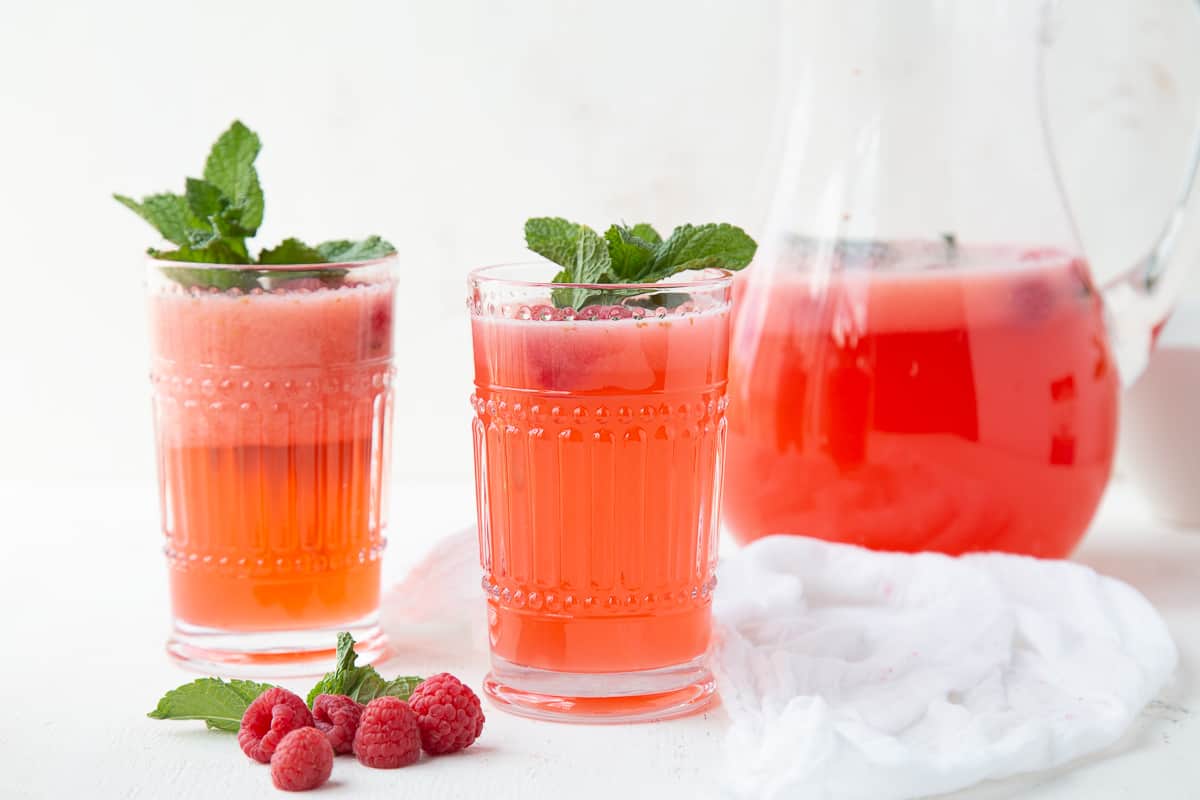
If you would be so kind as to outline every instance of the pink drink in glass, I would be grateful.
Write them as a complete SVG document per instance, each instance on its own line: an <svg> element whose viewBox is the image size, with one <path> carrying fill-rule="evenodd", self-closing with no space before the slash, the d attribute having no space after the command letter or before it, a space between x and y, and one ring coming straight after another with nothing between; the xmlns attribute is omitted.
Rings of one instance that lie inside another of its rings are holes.
<svg viewBox="0 0 1200 800"><path fill-rule="evenodd" d="M518 302L493 306L477 294L472 321L475 361L475 442L481 551L494 671L486 687L496 698L534 716L622 719L669 715L709 695L712 683L703 661L709 644L722 467L729 319L727 279L722 278L699 303L673 309L618 306L558 309L545 302L546 291L533 288ZM485 296L490 289L486 270L475 273Z"/></svg>
<svg viewBox="0 0 1200 800"><path fill-rule="evenodd" d="M274 290L250 292L185 289L153 275L149 302L162 511L176 629L171 652L188 660L271 663L311 649L313 658L331 649L332 629L353 631L363 640L378 636L373 622L379 606L379 564L384 541L384 490L388 458L393 288L387 263L353 269L343 284L329 287L313 279L288 280L272 270Z"/></svg>

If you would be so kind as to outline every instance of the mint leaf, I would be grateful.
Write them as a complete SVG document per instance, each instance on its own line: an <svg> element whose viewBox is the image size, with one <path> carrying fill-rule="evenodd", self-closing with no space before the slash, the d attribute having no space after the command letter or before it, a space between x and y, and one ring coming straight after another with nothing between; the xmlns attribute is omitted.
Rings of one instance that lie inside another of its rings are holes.
<svg viewBox="0 0 1200 800"><path fill-rule="evenodd" d="M274 248L261 250L257 263L269 265L312 264L325 263L326 259L314 248L295 238L288 238Z"/></svg>
<svg viewBox="0 0 1200 800"><path fill-rule="evenodd" d="M319 694L342 694L364 704L377 697L388 695L407 700L413 689L421 682L422 678L411 676L403 676L386 682L372 666L355 666L357 655L354 649L354 640L348 632L340 632L337 641L337 659L334 670L324 676L308 694L307 701L310 708Z"/></svg>
<svg viewBox="0 0 1200 800"><path fill-rule="evenodd" d="M128 197L117 194L112 195L116 200L132 210L148 222L168 241L181 246L188 246L193 242L193 234L211 233L211 226L207 226L191 212L186 198L176 194L163 193L146 197L139 203Z"/></svg>
<svg viewBox="0 0 1200 800"><path fill-rule="evenodd" d="M376 235L360 241L334 240L321 243L315 247L327 263L336 263L371 260L392 255L397 252L395 247L389 242Z"/></svg>
<svg viewBox="0 0 1200 800"><path fill-rule="evenodd" d="M261 149L261 142L258 136L240 121L234 121L229 129L223 133L213 145L204 168L204 179L218 189L230 201L222 218L230 230L240 230L244 236L253 236L263 221L264 200L257 173L253 165L256 158Z"/></svg>
<svg viewBox="0 0 1200 800"><path fill-rule="evenodd" d="M531 218L526 221L524 228L526 242L529 249L562 266L567 266L574 258L582 226L568 221L562 218Z"/></svg>
<svg viewBox="0 0 1200 800"><path fill-rule="evenodd" d="M755 254L757 245L742 229L732 225L722 223L696 226L684 225L676 228L668 239L658 245L653 261L649 268L648 279L657 281L682 271L712 268L738 270L749 264Z"/></svg>
<svg viewBox="0 0 1200 800"><path fill-rule="evenodd" d="M385 683L378 696L394 696L406 701L411 695L414 690L423 682L423 678L415 676L397 676L399 677Z"/></svg>
<svg viewBox="0 0 1200 800"><path fill-rule="evenodd" d="M613 225L605 232L605 239L611 263L611 271L614 277L621 282L638 282L645 269L653 259L656 251L655 245L635 235L631 229L620 225Z"/></svg>
<svg viewBox="0 0 1200 800"><path fill-rule="evenodd" d="M147 716L156 719L189 720L203 720L209 729L235 732L239 730L242 715L253 700L273 686L267 684L241 680L225 681L219 678L201 678L167 692Z"/></svg>
<svg viewBox="0 0 1200 800"><path fill-rule="evenodd" d="M199 219L208 220L212 217L218 215L229 202L215 185L203 180L189 177L186 181L186 200L192 214Z"/></svg>
<svg viewBox="0 0 1200 800"><path fill-rule="evenodd" d="M566 268L560 275L565 275L564 280L554 279L558 282L591 283L599 281L611 267L611 260L604 240L593 230L586 226L573 223L561 218L531 218L525 224L526 243L531 250Z"/></svg>
<svg viewBox="0 0 1200 800"><path fill-rule="evenodd" d="M636 237L652 245L656 245L662 241L661 235L648 223L638 223L629 230Z"/></svg>
<svg viewBox="0 0 1200 800"><path fill-rule="evenodd" d="M208 247L224 237L225 233L221 229L221 215L229 205L228 201L217 187L203 180L187 177L185 195L190 212L197 221L203 221L203 227L189 232L189 248L200 249ZM239 262L247 261L245 245L240 236L225 240L226 248L237 256Z"/></svg>
<svg viewBox="0 0 1200 800"><path fill-rule="evenodd" d="M595 283L605 280L612 265L612 260L604 240L591 229L582 225L576 241L574 257L566 266L572 282L579 283Z"/></svg>
<svg viewBox="0 0 1200 800"><path fill-rule="evenodd" d="M528 248L565 267L552 280L557 283L584 283L613 282L609 274L612 267L612 259L605 241L591 228L559 218L530 218L525 225L525 235ZM580 308L592 292L572 288L552 291L552 300L559 307L570 306Z"/></svg>

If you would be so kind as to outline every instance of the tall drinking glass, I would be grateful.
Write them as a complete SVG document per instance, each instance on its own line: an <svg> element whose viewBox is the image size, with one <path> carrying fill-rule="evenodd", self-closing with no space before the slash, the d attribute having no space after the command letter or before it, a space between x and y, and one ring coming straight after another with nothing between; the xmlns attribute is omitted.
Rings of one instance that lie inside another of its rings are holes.
<svg viewBox="0 0 1200 800"><path fill-rule="evenodd" d="M723 467L731 276L720 269L691 273L691 279L659 284L586 286L549 283L558 267L548 264L496 266L475 271L468 280L475 368L474 437L480 551L487 597L492 667L484 689L501 707L524 716L582 722L609 722L660 719L693 711L708 703L715 685L706 665Z"/></svg>
<svg viewBox="0 0 1200 800"><path fill-rule="evenodd" d="M380 558L384 543L392 383L393 257L376 261L334 265L270 266L197 265L151 260L148 266L148 303L159 483L174 624L168 652L191 665L225 674L305 674L326 667L337 630L351 630L366 658L379 655L384 643L376 625L380 594Z"/></svg>

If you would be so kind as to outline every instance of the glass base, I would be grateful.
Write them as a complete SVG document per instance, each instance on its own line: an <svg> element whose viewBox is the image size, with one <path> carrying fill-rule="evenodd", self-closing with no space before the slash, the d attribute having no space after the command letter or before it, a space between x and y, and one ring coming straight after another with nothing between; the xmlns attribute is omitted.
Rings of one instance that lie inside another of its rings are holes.
<svg viewBox="0 0 1200 800"><path fill-rule="evenodd" d="M319 676L334 669L337 633L347 631L355 638L359 664L371 664L384 660L389 654L388 643L378 625L377 614L338 625L313 629L245 632L194 626L177 619L166 650L185 669L218 676L256 679Z"/></svg>
<svg viewBox="0 0 1200 800"><path fill-rule="evenodd" d="M617 673L568 673L525 667L511 663L493 654L491 671L485 679L483 688L490 700L501 710L520 716L541 720L571 723L608 724L658 721L697 713L708 707L715 698L715 680L706 665L706 655L677 666L649 670Z"/></svg>

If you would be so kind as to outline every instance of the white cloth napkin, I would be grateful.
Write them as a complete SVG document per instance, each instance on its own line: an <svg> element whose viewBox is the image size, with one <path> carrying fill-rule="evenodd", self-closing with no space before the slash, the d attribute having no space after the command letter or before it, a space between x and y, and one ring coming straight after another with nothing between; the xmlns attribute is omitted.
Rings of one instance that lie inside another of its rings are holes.
<svg viewBox="0 0 1200 800"><path fill-rule="evenodd" d="M734 797L821 800L898 800L951 791L982 781L1057 766L1115 742L1175 669L1176 652L1162 619L1135 589L1074 563L992 554L951 558L934 554L889 554L798 537L778 536L760 540L723 558L718 570L713 661L722 700L732 722L726 741L725 791ZM383 627L396 642L476 659L486 652L487 639L474 528L446 537L384 600Z"/></svg>
<svg viewBox="0 0 1200 800"><path fill-rule="evenodd" d="M727 789L738 797L897 800L951 791L988 779L1054 767L1114 743L1170 676L1178 657L1163 620L1136 589L1075 563L996 554L951 557L881 553L799 537L777 536L759 540L721 561L714 610L719 629L714 661L721 695L733 723L727 739Z"/></svg>

